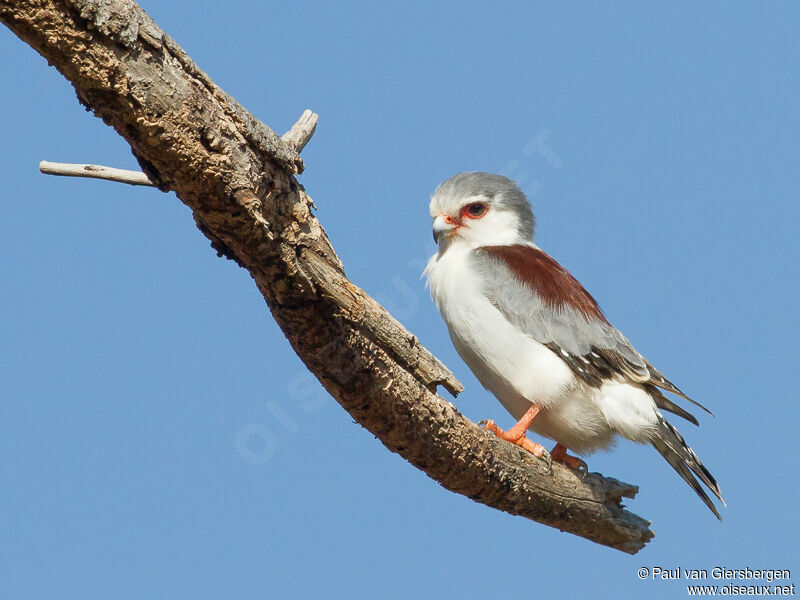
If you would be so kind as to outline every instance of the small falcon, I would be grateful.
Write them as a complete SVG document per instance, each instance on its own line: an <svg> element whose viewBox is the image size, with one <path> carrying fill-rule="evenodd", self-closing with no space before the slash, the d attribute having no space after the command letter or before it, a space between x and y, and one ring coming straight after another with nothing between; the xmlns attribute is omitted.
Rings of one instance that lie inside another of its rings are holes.
<svg viewBox="0 0 800 600"><path fill-rule="evenodd" d="M663 390L710 411L684 394L651 365L605 317L595 300L567 270L533 243L534 218L530 204L514 182L503 176L477 172L457 174L438 186L430 202L434 239L439 247L424 271L435 303L447 325L454 347L484 387L490 391L518 422L506 432L489 419L481 424L499 437L527 449L539 458L558 461L574 469L587 469L583 460L567 453L567 449L583 455L612 445L618 434L637 443L652 444L720 519L719 512L697 480L705 484L724 505L717 482L661 411L668 411L698 425L696 418L664 395ZM525 436L528 429L557 442L551 453Z"/></svg>

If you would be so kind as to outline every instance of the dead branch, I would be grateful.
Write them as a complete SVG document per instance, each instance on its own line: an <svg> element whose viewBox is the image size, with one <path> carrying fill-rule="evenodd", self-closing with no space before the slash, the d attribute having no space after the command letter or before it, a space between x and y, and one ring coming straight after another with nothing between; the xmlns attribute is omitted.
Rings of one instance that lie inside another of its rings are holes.
<svg viewBox="0 0 800 600"><path fill-rule="evenodd" d="M296 134L282 139L215 85L133 0L0 0L0 20L58 69L75 87L79 100L127 140L148 178L163 191L172 190L193 212L196 223L217 250L247 268L292 347L338 402L379 440L448 489L495 508L517 514L632 554L653 537L647 521L621 508L621 497L633 497L638 488L593 474L583 479L557 464L552 475L531 455L481 430L435 392L439 384L455 395L463 388L450 371L366 293L347 280L341 264L311 209L312 202L293 176L304 168L298 153L313 130L311 115L298 125Z"/></svg>
<svg viewBox="0 0 800 600"><path fill-rule="evenodd" d="M142 171L135 171L90 164L57 163L43 160L39 165L40 172L44 174L73 177L95 178L132 185L147 186L155 185Z"/></svg>
<svg viewBox="0 0 800 600"><path fill-rule="evenodd" d="M43 160L39 165L40 173L60 176L102 179L115 182L141 186L156 186L143 171L135 171L99 165L52 162ZM314 133L319 116L307 109L289 131L280 138L289 144L298 154L307 145Z"/></svg>
<svg viewBox="0 0 800 600"><path fill-rule="evenodd" d="M296 123L283 135L281 139L289 144L299 153L303 150L315 132L319 116L310 110L306 109Z"/></svg>

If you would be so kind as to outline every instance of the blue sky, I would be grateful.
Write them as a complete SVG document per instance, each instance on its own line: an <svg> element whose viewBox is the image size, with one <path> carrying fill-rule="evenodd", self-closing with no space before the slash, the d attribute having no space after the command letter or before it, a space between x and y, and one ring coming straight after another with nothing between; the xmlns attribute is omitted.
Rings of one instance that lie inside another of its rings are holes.
<svg viewBox="0 0 800 600"><path fill-rule="evenodd" d="M385 448L326 395L291 351L246 272L216 257L175 195L104 182L46 177L36 171L40 159L137 168L123 139L80 107L70 86L32 50L0 27L3 191L0 225L0 495L0 596L9 598L426 597L494 597L504 592L544 598L685 597L685 583L638 579L639 567L797 569L797 337L800 87L796 30L800 8L794 3L609 3L397 4L144 1L144 7L224 89L280 133L307 107L321 114L320 126L304 154L307 170L301 177L351 278L381 301L458 375L468 388L454 403L470 419L512 420L460 362L418 274L433 248L426 202L438 183L459 170L484 170L508 174L528 191L538 218L538 243L582 280L612 320L658 368L717 415L701 416L701 427L675 422L720 483L728 504L720 524L654 450L622 442L614 451L588 457L590 469L642 486L631 510L652 520L658 537L634 558L489 508L448 492ZM538 135L551 152L533 150Z"/></svg>

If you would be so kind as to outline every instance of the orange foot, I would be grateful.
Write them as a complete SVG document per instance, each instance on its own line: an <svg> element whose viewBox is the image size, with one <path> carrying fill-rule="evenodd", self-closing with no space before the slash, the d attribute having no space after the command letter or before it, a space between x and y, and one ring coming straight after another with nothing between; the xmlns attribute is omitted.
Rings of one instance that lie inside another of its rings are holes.
<svg viewBox="0 0 800 600"><path fill-rule="evenodd" d="M580 471L582 469L584 473L588 472L588 467L585 461L577 457L568 454L567 448L558 442L554 447L550 454L553 461L561 463L572 469Z"/></svg>
<svg viewBox="0 0 800 600"><path fill-rule="evenodd" d="M510 430L505 431L498 427L493 420L484 420L478 424L498 437L515 444L523 448L539 458L548 462L548 466L552 464L552 460L549 452L541 445L526 438L526 432L532 422L542 409L534 404L517 423Z"/></svg>

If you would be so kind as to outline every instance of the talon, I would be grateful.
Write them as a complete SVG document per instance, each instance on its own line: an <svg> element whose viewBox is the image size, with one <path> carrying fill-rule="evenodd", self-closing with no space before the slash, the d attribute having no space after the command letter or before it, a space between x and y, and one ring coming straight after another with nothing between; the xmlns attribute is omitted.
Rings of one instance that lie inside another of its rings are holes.
<svg viewBox="0 0 800 600"><path fill-rule="evenodd" d="M541 445L525 437L521 438L512 442L526 450L538 458L545 460L547 459L545 457L550 457L549 452Z"/></svg>
<svg viewBox="0 0 800 600"><path fill-rule="evenodd" d="M478 423L479 427L496 435L500 437L504 436L505 432L496 425L494 421L490 419L486 419L481 421Z"/></svg>
<svg viewBox="0 0 800 600"><path fill-rule="evenodd" d="M586 462L581 459L577 457L569 457L574 459L578 462L578 466L575 469L578 474L583 481L588 473L588 466Z"/></svg>
<svg viewBox="0 0 800 600"><path fill-rule="evenodd" d="M549 470L552 470L552 456L543 446L526 438L526 431L541 409L537 405L532 405L522 418L510 430L505 431L498 427L493 420L489 419L480 421L477 425L485 430L490 431L499 438L519 446L531 453L538 458L547 462Z"/></svg>
<svg viewBox="0 0 800 600"><path fill-rule="evenodd" d="M579 458L568 454L566 447L559 443L557 443L553 449L551 454L554 461L558 462L566 466L583 474L583 478L588 472L588 466L586 462Z"/></svg>
<svg viewBox="0 0 800 600"><path fill-rule="evenodd" d="M544 456L540 458L546 461L547 467L547 473L552 476L554 472L552 468L553 461L552 454L545 449Z"/></svg>

